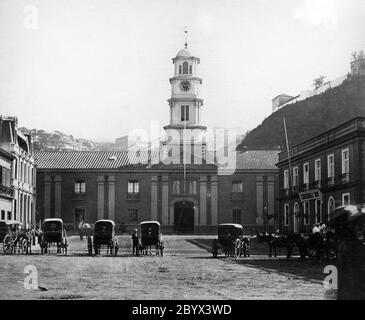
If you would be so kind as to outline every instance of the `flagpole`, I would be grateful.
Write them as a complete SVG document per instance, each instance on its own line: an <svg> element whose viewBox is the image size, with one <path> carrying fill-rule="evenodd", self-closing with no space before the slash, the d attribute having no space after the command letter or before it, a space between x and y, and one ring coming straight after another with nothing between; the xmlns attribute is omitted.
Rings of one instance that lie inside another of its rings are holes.
<svg viewBox="0 0 365 320"><path fill-rule="evenodd" d="M291 187L293 194L294 192L293 186L291 182L292 182L292 172L291 165L290 150L288 141L288 137L286 124L285 117L283 117L283 119L285 135L287 150L288 157L289 171L289 189L291 185Z"/></svg>
<svg viewBox="0 0 365 320"><path fill-rule="evenodd" d="M183 160L184 178L184 193L185 195L186 181L186 158L185 160L186 154L186 121L187 109L185 106L185 115L183 139L184 146L183 151Z"/></svg>

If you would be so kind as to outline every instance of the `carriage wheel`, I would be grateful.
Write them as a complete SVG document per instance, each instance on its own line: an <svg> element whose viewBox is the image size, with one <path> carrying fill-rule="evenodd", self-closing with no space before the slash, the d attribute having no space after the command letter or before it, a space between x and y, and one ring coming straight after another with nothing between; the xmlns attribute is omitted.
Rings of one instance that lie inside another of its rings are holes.
<svg viewBox="0 0 365 320"><path fill-rule="evenodd" d="M238 258L241 256L241 242L238 240L236 240L235 245L235 257Z"/></svg>
<svg viewBox="0 0 365 320"><path fill-rule="evenodd" d="M3 250L5 254L10 254L12 253L13 245L13 240L11 236L10 235L6 235L3 241Z"/></svg>
<svg viewBox="0 0 365 320"><path fill-rule="evenodd" d="M21 245L22 253L24 254L28 254L29 244L28 240L27 239L23 239L20 245Z"/></svg>
<svg viewBox="0 0 365 320"><path fill-rule="evenodd" d="M92 256L93 250L92 241L91 236L88 236L87 243L88 241L88 253L91 257Z"/></svg>

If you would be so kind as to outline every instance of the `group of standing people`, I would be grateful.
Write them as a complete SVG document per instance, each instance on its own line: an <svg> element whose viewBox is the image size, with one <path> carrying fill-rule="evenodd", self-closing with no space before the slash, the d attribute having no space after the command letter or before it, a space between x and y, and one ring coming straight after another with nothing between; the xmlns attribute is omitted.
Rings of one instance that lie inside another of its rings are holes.
<svg viewBox="0 0 365 320"><path fill-rule="evenodd" d="M323 235L326 231L326 226L322 221L321 223L317 223L313 225L312 229L312 233L315 234L319 234Z"/></svg>

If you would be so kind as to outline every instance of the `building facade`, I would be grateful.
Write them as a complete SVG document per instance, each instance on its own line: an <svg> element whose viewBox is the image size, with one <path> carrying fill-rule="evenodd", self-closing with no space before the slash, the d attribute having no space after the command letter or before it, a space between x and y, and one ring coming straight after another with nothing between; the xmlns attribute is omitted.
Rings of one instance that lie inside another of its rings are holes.
<svg viewBox="0 0 365 320"><path fill-rule="evenodd" d="M11 178L12 166L14 158L15 160L15 156L2 149L0 149L0 220L8 220L12 219L12 213L14 197L14 191L12 187Z"/></svg>
<svg viewBox="0 0 365 320"><path fill-rule="evenodd" d="M91 223L99 219L112 219L124 230L129 231L144 220L157 220L161 222L164 232L177 233L205 233L216 232L217 224L234 222L243 224L247 229L272 227L277 208L275 200L278 195L278 171L275 165L278 160L278 150L248 150L237 152L224 147L220 149L207 145L207 127L202 124L201 117L203 102L199 93L202 80L198 75L198 66L200 59L190 54L186 46L173 58L174 74L170 80L171 92L169 102L170 122L165 128L166 136L156 150L137 149L135 144L128 141L128 145L134 146L131 150L115 152L42 152L36 154L38 170L37 177L38 203L37 208L37 221L49 217L61 217L70 229L77 229L80 220Z"/></svg>
<svg viewBox="0 0 365 320"><path fill-rule="evenodd" d="M23 135L18 129L18 121L16 117L8 117L0 116L0 149L1 149L12 156L11 166L7 165L3 162L4 166L7 188L10 180L10 186L11 192L7 193L11 196L11 211L6 210L6 219L11 219L18 220L23 223L25 227L29 228L35 225L36 191L36 171L35 160L33 156L33 144L31 135Z"/></svg>
<svg viewBox="0 0 365 320"><path fill-rule="evenodd" d="M365 118L358 117L292 148L288 152L284 151L279 154L279 174L280 194L279 198L280 226L281 230L292 232L308 232L314 223L325 222L329 220L331 213L335 208L343 205L365 203Z"/></svg>

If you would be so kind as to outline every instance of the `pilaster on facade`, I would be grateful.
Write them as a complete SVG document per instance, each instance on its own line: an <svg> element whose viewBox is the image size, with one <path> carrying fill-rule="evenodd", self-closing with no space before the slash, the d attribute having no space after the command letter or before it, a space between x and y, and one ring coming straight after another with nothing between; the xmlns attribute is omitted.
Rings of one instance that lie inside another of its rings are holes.
<svg viewBox="0 0 365 320"><path fill-rule="evenodd" d="M51 216L51 186L52 180L50 175L45 175L44 180L44 217L46 218L50 218ZM21 212L18 213L21 214Z"/></svg>
<svg viewBox="0 0 365 320"><path fill-rule="evenodd" d="M202 225L206 225L207 223L206 215L207 203L207 177L205 176L201 176L200 179L200 223L198 224Z"/></svg>
<svg viewBox="0 0 365 320"><path fill-rule="evenodd" d="M54 179L55 187L55 217L57 218L61 218L62 214L62 177L61 175L57 175Z"/></svg>
<svg viewBox="0 0 365 320"><path fill-rule="evenodd" d="M218 223L218 177L216 176L212 176L211 179L211 224L213 225L217 225Z"/></svg>
<svg viewBox="0 0 365 320"><path fill-rule="evenodd" d="M112 176L108 176L108 218L114 221L115 219L115 177L113 174Z"/></svg>
<svg viewBox="0 0 365 320"><path fill-rule="evenodd" d="M168 176L162 176L162 224L167 225L171 225L173 224L173 220L171 218L169 214L169 180Z"/></svg>
<svg viewBox="0 0 365 320"><path fill-rule="evenodd" d="M151 179L151 220L156 221L158 220L158 177L156 176L152 176Z"/></svg>
<svg viewBox="0 0 365 320"><path fill-rule="evenodd" d="M99 220L104 219L104 197L105 181L105 177L103 176L98 176L97 181L97 219Z"/></svg>
<svg viewBox="0 0 365 320"><path fill-rule="evenodd" d="M264 209L263 203L264 193L264 181L263 176L259 175L257 175L256 178L256 213L257 211L256 223L257 225L262 226L264 223L263 211Z"/></svg>

